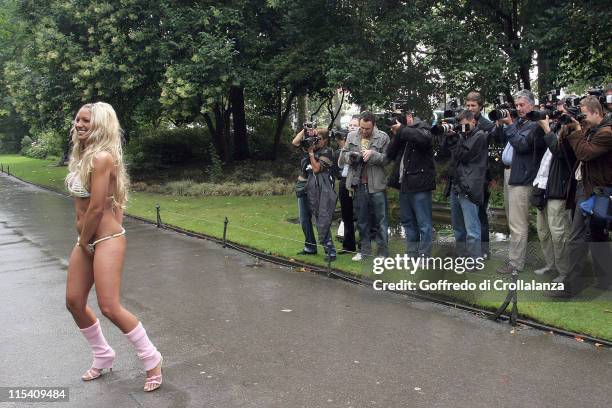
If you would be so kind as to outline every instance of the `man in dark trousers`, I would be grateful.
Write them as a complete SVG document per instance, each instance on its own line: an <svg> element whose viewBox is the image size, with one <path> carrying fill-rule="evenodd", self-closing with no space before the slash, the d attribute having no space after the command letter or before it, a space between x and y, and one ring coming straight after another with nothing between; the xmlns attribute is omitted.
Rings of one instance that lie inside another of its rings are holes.
<svg viewBox="0 0 612 408"><path fill-rule="evenodd" d="M431 251L433 235L432 214L432 192L435 188L435 168L433 158L433 147L432 136L427 124L414 116L411 111L402 111L396 117L396 124L391 126L391 131L394 135L386 153L386 162L394 161L395 163L392 174L389 179L389 186L400 190L400 220L406 236L407 255L413 257L430 255Z"/></svg>
<svg viewBox="0 0 612 408"><path fill-rule="evenodd" d="M489 233L489 225L487 212L489 203L490 194L489 185L492 179L491 173L488 164L488 152L489 144L492 142L493 136L492 132L495 127L494 123L481 114L484 104L483 98L479 92L472 91L467 94L465 101L465 109L472 112L476 121L476 127L475 131L482 130L487 137L487 142L483 149L485 149L487 154L487 166L483 194L483 200L482 205L479 205L479 210L478 214L481 227L481 241L482 253L485 258L490 258Z"/></svg>

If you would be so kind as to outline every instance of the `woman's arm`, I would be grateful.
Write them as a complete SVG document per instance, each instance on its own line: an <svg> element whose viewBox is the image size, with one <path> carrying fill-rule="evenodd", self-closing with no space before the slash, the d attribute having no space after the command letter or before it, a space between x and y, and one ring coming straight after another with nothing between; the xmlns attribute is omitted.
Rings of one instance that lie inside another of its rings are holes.
<svg viewBox="0 0 612 408"><path fill-rule="evenodd" d="M87 245L93 238L103 215L106 204L111 171L113 167L114 163L112 156L106 152L99 152L94 158L90 186L90 199L89 204L83 218L83 224L79 240L80 246L89 254Z"/></svg>

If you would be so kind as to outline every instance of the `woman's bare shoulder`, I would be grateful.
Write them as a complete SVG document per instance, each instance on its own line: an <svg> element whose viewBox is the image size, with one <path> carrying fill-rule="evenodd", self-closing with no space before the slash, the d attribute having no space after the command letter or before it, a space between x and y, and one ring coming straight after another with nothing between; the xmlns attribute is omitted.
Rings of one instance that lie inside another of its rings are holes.
<svg viewBox="0 0 612 408"><path fill-rule="evenodd" d="M100 151L95 154L92 161L93 168L96 170L106 170L114 166L114 160L112 156L109 152L104 151Z"/></svg>

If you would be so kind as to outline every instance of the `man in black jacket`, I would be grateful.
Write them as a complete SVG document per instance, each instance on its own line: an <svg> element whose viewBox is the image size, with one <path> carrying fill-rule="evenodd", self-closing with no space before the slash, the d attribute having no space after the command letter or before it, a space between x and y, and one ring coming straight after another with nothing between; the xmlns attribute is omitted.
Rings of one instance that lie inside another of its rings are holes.
<svg viewBox="0 0 612 408"><path fill-rule="evenodd" d="M408 111L403 111L396 120L396 124L391 127L391 132L395 135L386 151L386 162L394 161L395 165L389 179L388 185L400 190L400 221L404 229L407 243L407 254L412 257L423 255L430 256L433 236L432 213L432 192L435 188L435 170L433 158L433 147L432 136L426 123L415 117Z"/></svg>
<svg viewBox="0 0 612 408"><path fill-rule="evenodd" d="M544 202L541 203L537 213L537 230L546 264L543 268L535 270L534 273L538 275L556 271L558 275L565 276L569 273L568 258L568 247L567 243L571 229L571 210L566 207L566 200L572 176L571 171L577 159L565 137L569 132L569 127L563 126L555 132L551 130L548 118L537 122L545 133L544 140L548 148L542 159L538 173L533 183L535 187L543 190Z"/></svg>
<svg viewBox="0 0 612 408"><path fill-rule="evenodd" d="M489 236L489 225L487 211L489 203L490 194L489 185L492 179L491 173L488 166L488 152L489 144L492 142L493 136L492 132L495 127L494 123L481 114L484 103L483 99L479 92L472 91L467 94L465 102L465 108L473 113L476 121L476 126L475 131L482 130L487 137L487 144L483 146L487 153L487 165L482 205L479 205L479 210L478 214L481 227L481 244L483 256L490 257Z"/></svg>
<svg viewBox="0 0 612 408"><path fill-rule="evenodd" d="M445 147L451 151L452 157L449 166L449 173L451 212L451 218L458 254L477 258L482 256L481 241L481 227L479 217L479 209L482 205L484 200L484 188L486 176L488 154L487 143L487 133L483 130L478 128L476 119L472 111L464 110L456 117L462 128L459 133L453 132L446 135L444 142Z"/></svg>
<svg viewBox="0 0 612 408"><path fill-rule="evenodd" d="M521 90L514 96L517 113L519 117L516 119L510 116L497 121L505 126L503 130L506 141L513 147L513 154L508 185L508 200L504 203L508 208L508 221L510 232L510 244L508 262L496 271L502 274L510 274L513 270L522 271L526 260L528 241L529 215L529 205L532 192L532 184L538 170L546 145L542 136L544 132L537 123L527 119L525 115L534 110L535 103L533 93L528 90Z"/></svg>

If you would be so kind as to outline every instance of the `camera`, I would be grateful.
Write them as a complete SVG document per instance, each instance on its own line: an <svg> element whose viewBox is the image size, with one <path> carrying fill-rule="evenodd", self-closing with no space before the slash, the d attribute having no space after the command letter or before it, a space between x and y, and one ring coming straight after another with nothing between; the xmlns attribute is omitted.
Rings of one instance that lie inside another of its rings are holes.
<svg viewBox="0 0 612 408"><path fill-rule="evenodd" d="M568 108L567 109L567 113L563 113L556 118L558 122L562 125L567 125L571 123L573 118L579 122L580 122L585 119L585 115L581 113L580 109L577 107L570 107Z"/></svg>
<svg viewBox="0 0 612 408"><path fill-rule="evenodd" d="M330 132L330 138L337 140L345 140L348 135L348 130L344 129L331 129Z"/></svg>
<svg viewBox="0 0 612 408"><path fill-rule="evenodd" d="M544 103L547 108L550 106L551 107L556 103L560 94L560 90L555 89L548 92L544 97L542 103Z"/></svg>
<svg viewBox="0 0 612 408"><path fill-rule="evenodd" d="M352 151L348 153L349 160L351 165L357 165L363 162L363 157L361 153Z"/></svg>
<svg viewBox="0 0 612 408"><path fill-rule="evenodd" d="M575 96L570 96L565 99L565 105L568 107L577 107L579 106L581 101L584 98Z"/></svg>
<svg viewBox="0 0 612 408"><path fill-rule="evenodd" d="M430 130L433 135L447 135L453 133L467 133L472 130L469 124L461 124L454 118L444 118L442 124L431 126Z"/></svg>
<svg viewBox="0 0 612 408"><path fill-rule="evenodd" d="M509 102L503 94L499 94L495 99L495 106L493 111L489 112L488 117L491 121L495 121L509 117L516 118L519 116L516 110L512 108Z"/></svg>
<svg viewBox="0 0 612 408"><path fill-rule="evenodd" d="M403 125L407 125L406 114L413 114L407 101L403 99L399 99L390 104L390 108L388 113L384 116L385 124L390 127L393 126L398 122Z"/></svg>
<svg viewBox="0 0 612 408"><path fill-rule="evenodd" d="M300 147L306 149L318 143L321 139L321 137L317 135L311 135L312 131L316 129L316 123L312 122L306 122L303 124L304 138L300 142Z"/></svg>
<svg viewBox="0 0 612 408"><path fill-rule="evenodd" d="M525 115L525 118L531 121L537 121L546 119L547 115L550 119L553 113L551 110L545 109L541 109L543 110L536 110L529 112Z"/></svg>

